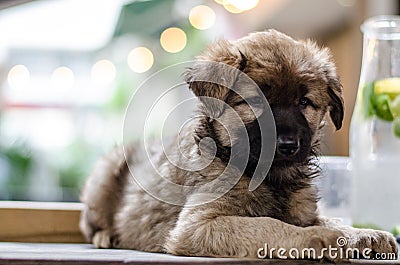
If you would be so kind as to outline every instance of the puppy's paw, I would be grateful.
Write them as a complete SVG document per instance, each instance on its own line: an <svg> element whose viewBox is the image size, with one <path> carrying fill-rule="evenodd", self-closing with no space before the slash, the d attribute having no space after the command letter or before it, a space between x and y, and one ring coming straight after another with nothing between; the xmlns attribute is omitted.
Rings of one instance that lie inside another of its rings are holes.
<svg viewBox="0 0 400 265"><path fill-rule="evenodd" d="M112 247L111 240L110 232L107 230L101 230L97 232L96 232L93 237L92 242L97 248L110 248Z"/></svg>
<svg viewBox="0 0 400 265"><path fill-rule="evenodd" d="M352 229L348 236L348 247L359 250L359 258L378 259L398 259L398 249L395 237L389 232L369 229ZM357 254L355 256L351 258L357 258Z"/></svg>
<svg viewBox="0 0 400 265"><path fill-rule="evenodd" d="M331 229L323 227L310 227L305 229L307 229L308 239L306 244L308 249L315 251L312 256L304 258L312 259L327 260L337 263L343 262L347 260L345 256L341 254L345 251L346 247L337 243L344 237L344 233L338 230ZM340 252L340 248L344 249Z"/></svg>

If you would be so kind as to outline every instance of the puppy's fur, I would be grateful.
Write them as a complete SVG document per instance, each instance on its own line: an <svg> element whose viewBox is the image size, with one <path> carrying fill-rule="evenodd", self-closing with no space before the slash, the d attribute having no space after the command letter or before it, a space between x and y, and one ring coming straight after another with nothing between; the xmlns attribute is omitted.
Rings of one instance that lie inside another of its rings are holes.
<svg viewBox="0 0 400 265"><path fill-rule="evenodd" d="M133 146L126 149L126 161L122 148L118 148L101 160L88 180L82 194L82 201L85 205L80 224L81 229L87 240L102 248L124 248L155 252L165 252L179 255L225 257L257 257L257 250L267 242L269 248L301 249L313 247L319 250L330 245L335 248L337 238L343 235L350 238L348 247L370 248L376 252L397 252L397 247L392 235L382 231L355 229L318 215L317 204L317 191L311 179L319 173L312 163L318 151L319 134L324 122L324 115L328 112L336 128L340 129L343 117L343 103L341 86L328 50L319 48L312 41L297 41L281 33L271 30L266 32L254 33L236 41L221 40L208 47L195 65L184 74L190 88L196 96L215 98L225 102L238 114L245 126L250 138L250 156L244 174L233 188L223 196L205 204L193 206L198 198L207 197L207 193L195 192L186 195L184 206L171 205L158 200L149 195L134 182L126 163L130 163L150 180L154 179L152 189L163 193L164 184L155 178L153 170L144 167L142 163L146 156ZM216 157L210 165L198 171L187 171L174 166L157 150L153 153L155 167L173 182L184 185L204 184L216 178L226 167L233 146L241 144L242 138L227 134L226 124L234 128L244 126L231 121L231 113L221 104L202 99L199 108L200 117L184 128L177 140L168 147L170 152L178 154L177 143L194 158L199 154L199 142L208 137L213 138L217 148ZM271 169L262 184L253 191L249 191L249 185L256 162L259 157L259 136L256 117L265 110L256 91L247 91L246 86L225 73L211 71L202 64L201 60L220 62L236 68L248 75L260 88L269 103L276 122L277 149ZM212 78L212 74L225 80L240 93L236 93L224 86L209 82L196 81L198 76ZM324 253L325 258L336 260ZM276 258L276 251L271 258Z"/></svg>

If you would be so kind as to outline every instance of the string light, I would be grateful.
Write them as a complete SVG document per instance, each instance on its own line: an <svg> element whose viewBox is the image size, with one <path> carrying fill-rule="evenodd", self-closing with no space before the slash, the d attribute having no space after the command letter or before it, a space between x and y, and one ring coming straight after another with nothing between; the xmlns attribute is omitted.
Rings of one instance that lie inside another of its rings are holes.
<svg viewBox="0 0 400 265"><path fill-rule="evenodd" d="M258 5L259 1L260 0L245 0L247 1L239 0L227 0L228 4L230 4L237 8L238 9L243 11L250 10L254 8Z"/></svg>
<svg viewBox="0 0 400 265"><path fill-rule="evenodd" d="M237 14L242 12L244 11L240 9L233 5L229 3L225 4L224 3L224 8L229 12L235 14Z"/></svg>
<svg viewBox="0 0 400 265"><path fill-rule="evenodd" d="M215 0L215 2L219 4L224 6L224 7L228 12L236 14L240 13L244 11L250 10L254 8L258 5L259 1L260 0Z"/></svg>
<svg viewBox="0 0 400 265"><path fill-rule="evenodd" d="M26 87L29 84L30 80L30 74L28 69L26 66L19 64L11 68L8 74L8 78L7 78L9 86L14 89L18 89Z"/></svg>
<svg viewBox="0 0 400 265"><path fill-rule="evenodd" d="M189 16L189 20L192 26L198 29L203 30L207 29L211 27L212 27L215 22L216 15L213 9L205 5L198 5L200 6L193 7L190 12Z"/></svg>
<svg viewBox="0 0 400 265"><path fill-rule="evenodd" d="M187 38L185 33L182 29L174 27L167 29L163 31L161 35L160 40L161 45L164 50L171 53L175 53L179 52L185 48L187 42Z"/></svg>
<svg viewBox="0 0 400 265"><path fill-rule="evenodd" d="M74 85L75 79L73 71L69 68L64 66L61 66L54 70L54 71L51 78L51 82L53 87L58 89L65 90L72 88Z"/></svg>
<svg viewBox="0 0 400 265"><path fill-rule="evenodd" d="M137 47L130 51L127 58L128 64L131 70L137 73L143 73L149 70L152 66L154 62L154 58L153 54L148 48L144 47Z"/></svg>
<svg viewBox="0 0 400 265"><path fill-rule="evenodd" d="M116 74L116 68L112 62L108 60L100 60L94 64L91 70L91 77L93 81L96 85L105 86L109 85L115 80Z"/></svg>
<svg viewBox="0 0 400 265"><path fill-rule="evenodd" d="M221 5L223 5L227 3L227 0L215 0L215 2Z"/></svg>

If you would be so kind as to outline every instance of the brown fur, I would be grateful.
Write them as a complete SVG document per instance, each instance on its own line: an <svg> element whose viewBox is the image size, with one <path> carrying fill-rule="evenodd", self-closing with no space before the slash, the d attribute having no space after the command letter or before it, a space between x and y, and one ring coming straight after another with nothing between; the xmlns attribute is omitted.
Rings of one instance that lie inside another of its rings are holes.
<svg viewBox="0 0 400 265"><path fill-rule="evenodd" d="M178 255L228 257L257 257L257 250L266 243L271 247L298 248L315 247L319 249L328 245L336 246L336 238L345 235L352 238L351 246L370 247L377 251L398 253L392 235L379 231L354 229L318 216L317 191L311 180L319 173L310 161L318 151L319 133L324 123L324 115L328 110L337 130L341 127L343 116L343 102L340 83L328 50L319 48L312 41L297 41L281 33L272 31L255 33L233 42L222 40L209 46L199 59L220 62L234 67L244 72L258 85L272 107L275 107L275 120L279 124L281 106L297 105L300 89L313 102L313 106L306 106L301 111L311 135L310 149L305 159L280 166L275 161L264 182L254 191L249 191L250 176L246 172L228 193L217 199L205 204L193 206L198 201L211 196L208 190L202 190L186 195L184 206L171 205L153 198L140 188L130 176L121 147L102 160L88 180L82 194L82 200L85 205L81 220L81 229L89 241L102 248L125 248L157 252L166 252ZM233 119L234 112L226 110L221 102L227 103L238 114L245 125L250 124L262 113L261 109L251 109L248 104L239 104L244 99L226 87L233 86L247 99L257 96L256 90L251 90L233 73L210 71L200 61L183 75L194 94L200 97L204 96L219 99L221 103L200 98L202 103L199 108L200 117L192 122L167 149L179 155L176 144L179 140L182 149L192 158L199 156L199 142L209 137L218 142L220 152L210 165L201 170L193 172L180 169L168 162L161 150L154 152L155 166L173 182L183 185L198 185L216 179L226 167L226 150L241 138L227 135L227 127L215 120L228 121L228 126L239 126ZM154 181L153 188L165 193L163 181L154 177L154 172L143 166L144 153L132 147L127 153L128 161L147 178ZM226 85L217 85L212 82L203 82L198 80L216 80L223 77ZM231 167L228 176L237 174Z"/></svg>

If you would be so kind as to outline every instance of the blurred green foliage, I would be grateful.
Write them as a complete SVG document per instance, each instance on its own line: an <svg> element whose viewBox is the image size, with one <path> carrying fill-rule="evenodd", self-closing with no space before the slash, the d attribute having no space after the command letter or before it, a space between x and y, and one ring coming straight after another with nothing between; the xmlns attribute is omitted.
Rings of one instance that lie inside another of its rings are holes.
<svg viewBox="0 0 400 265"><path fill-rule="evenodd" d="M79 191L98 157L112 147L106 146L109 139L95 144L88 143L88 139L84 139L82 132L78 130L72 144L62 148L56 147L50 150L39 150L33 149L27 144L15 144L11 146L0 146L0 200L31 200L30 185L42 186L51 185L59 185L53 188L58 191L45 200L79 201ZM154 64L147 76L165 67L184 61L193 60L195 55L199 54L209 41L206 33L191 26L187 17L176 15L174 11L176 0L166 0L164 1L135 1L124 5L114 32L113 39L98 52L106 54L112 54L113 43L119 38L126 35L133 35L145 45L150 45L155 56ZM113 93L108 102L101 106L96 106L89 111L95 111L97 115L107 117L103 119L108 121L110 115L114 119L122 118L129 101L135 90L146 77L145 75L134 73L124 65L118 65L117 77ZM168 27L178 27L184 30L187 36L187 45L181 52L173 54L164 51L159 43L160 34ZM42 177L43 183L37 183L37 176ZM37 172L38 165L44 170ZM52 183L45 183L49 178ZM46 198L47 194L43 194L42 198ZM70 111L82 111L74 109Z"/></svg>
<svg viewBox="0 0 400 265"><path fill-rule="evenodd" d="M26 198L26 194L29 183L29 171L32 165L32 156L31 152L28 147L24 144L15 144L11 146L0 146L0 162L1 160L0 169L0 182L2 183L0 191L0 199L4 199L19 200Z"/></svg>
<svg viewBox="0 0 400 265"><path fill-rule="evenodd" d="M53 165L58 173L59 181L59 186L62 190L62 201L78 201L79 197L80 189L91 170L95 161L98 157L100 155L101 149L95 146L90 145L82 139L76 139L75 141L61 152L57 152L57 159L52 161Z"/></svg>

